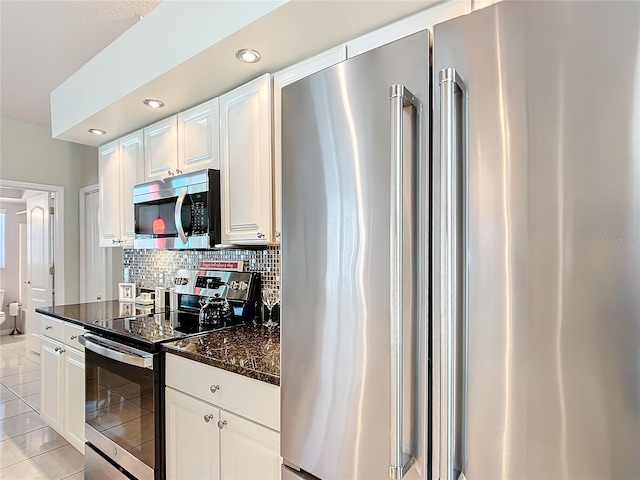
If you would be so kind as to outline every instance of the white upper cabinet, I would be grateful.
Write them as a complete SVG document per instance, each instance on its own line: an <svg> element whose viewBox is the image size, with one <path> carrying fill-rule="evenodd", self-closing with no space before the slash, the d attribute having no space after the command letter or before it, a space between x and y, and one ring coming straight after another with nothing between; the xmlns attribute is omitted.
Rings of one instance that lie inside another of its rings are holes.
<svg viewBox="0 0 640 480"><path fill-rule="evenodd" d="M275 242L279 244L282 230L281 223L281 185L282 163L282 118L281 114L282 100L282 88L303 78L347 59L347 50L346 45L341 45L278 72L273 76L274 90L274 109L273 113L274 125L274 155L273 168L274 238Z"/></svg>
<svg viewBox="0 0 640 480"><path fill-rule="evenodd" d="M133 186L143 180L143 156L142 131L140 130L100 147L98 152L99 162L99 230L100 246L133 246L134 226Z"/></svg>
<svg viewBox="0 0 640 480"><path fill-rule="evenodd" d="M135 234L134 204L133 201L133 188L136 183L142 182L144 178L143 165L143 144L142 131L137 131L120 139L120 153L121 157L120 166L120 196L121 200L120 213L120 238L122 246L133 246Z"/></svg>
<svg viewBox="0 0 640 480"><path fill-rule="evenodd" d="M172 175L176 175L177 163L177 116L174 115L153 124L143 129L144 135L144 165L146 180L160 179Z"/></svg>
<svg viewBox="0 0 640 480"><path fill-rule="evenodd" d="M99 242L100 246L115 246L119 240L120 234L120 156L119 141L115 140L100 147L98 153L99 185Z"/></svg>
<svg viewBox="0 0 640 480"><path fill-rule="evenodd" d="M220 169L219 152L219 140L220 136L219 119L219 97L206 102L177 115L178 129L178 169L184 173L207 168Z"/></svg>
<svg viewBox="0 0 640 480"><path fill-rule="evenodd" d="M271 116L272 94L270 73L264 75L220 97L221 189L222 244L246 244L263 245L272 242L272 165L271 158L272 143Z"/></svg>
<svg viewBox="0 0 640 480"><path fill-rule="evenodd" d="M202 104L144 128L144 167L145 181L165 178L170 176L208 168L219 169L219 139L220 135L219 120L219 98L215 98Z"/></svg>

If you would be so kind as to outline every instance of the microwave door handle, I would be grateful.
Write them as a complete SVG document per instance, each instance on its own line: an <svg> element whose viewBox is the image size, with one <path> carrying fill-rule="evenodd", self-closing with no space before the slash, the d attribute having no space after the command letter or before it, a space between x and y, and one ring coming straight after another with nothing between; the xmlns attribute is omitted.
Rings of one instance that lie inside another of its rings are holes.
<svg viewBox="0 0 640 480"><path fill-rule="evenodd" d="M179 238L185 245L188 241L187 236L186 236L183 225L182 226L181 212L184 201L187 194L187 189L183 188L178 197L175 205L174 218L175 223Z"/></svg>

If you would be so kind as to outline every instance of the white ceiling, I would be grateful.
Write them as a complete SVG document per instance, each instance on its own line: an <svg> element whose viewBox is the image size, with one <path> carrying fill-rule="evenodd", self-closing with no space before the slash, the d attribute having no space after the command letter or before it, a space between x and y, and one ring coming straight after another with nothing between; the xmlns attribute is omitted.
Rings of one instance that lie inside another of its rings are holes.
<svg viewBox="0 0 640 480"><path fill-rule="evenodd" d="M81 1L53 0L40 1L24 0L0 0L0 78L1 82L0 109L1 116L50 127L50 92L109 44L159 4L162 0L85 0Z"/></svg>

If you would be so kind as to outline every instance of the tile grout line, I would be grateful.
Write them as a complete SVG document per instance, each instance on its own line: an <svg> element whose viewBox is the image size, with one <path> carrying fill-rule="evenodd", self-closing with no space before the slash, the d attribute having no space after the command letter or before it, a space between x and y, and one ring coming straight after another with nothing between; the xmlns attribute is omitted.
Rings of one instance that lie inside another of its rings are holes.
<svg viewBox="0 0 640 480"><path fill-rule="evenodd" d="M40 453L19 461L10 465L2 466L0 469L0 473L4 470L8 468L14 467L19 464L25 462L29 462L43 455L46 455L57 450L70 446L73 448L68 442L67 444L54 448L45 452ZM79 472L75 472L68 476L74 475ZM0 478L3 476L0 474ZM66 476L62 478L67 478ZM47 427L42 427L45 428Z"/></svg>

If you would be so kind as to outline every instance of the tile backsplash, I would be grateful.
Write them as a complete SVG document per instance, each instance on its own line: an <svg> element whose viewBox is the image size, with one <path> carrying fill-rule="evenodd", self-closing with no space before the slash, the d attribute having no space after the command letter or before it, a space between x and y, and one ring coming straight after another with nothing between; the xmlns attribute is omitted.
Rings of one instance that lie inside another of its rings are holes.
<svg viewBox="0 0 640 480"><path fill-rule="evenodd" d="M261 250L226 249L222 250L167 250L145 249L123 249L123 267L125 272L129 272L129 282L135 282L138 287L152 288L158 286L170 286L176 271L181 268L198 269L200 261L207 260L244 261L244 271L257 272L261 274L263 288L280 288L280 246L271 246Z"/></svg>

